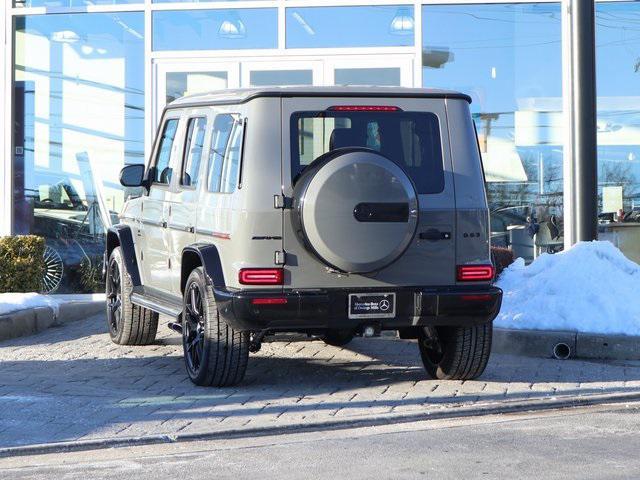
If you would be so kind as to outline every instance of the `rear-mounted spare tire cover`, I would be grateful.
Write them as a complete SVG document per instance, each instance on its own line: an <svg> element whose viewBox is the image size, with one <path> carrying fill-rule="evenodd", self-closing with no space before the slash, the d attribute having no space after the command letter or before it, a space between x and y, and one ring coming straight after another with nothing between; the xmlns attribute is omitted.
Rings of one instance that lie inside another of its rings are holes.
<svg viewBox="0 0 640 480"><path fill-rule="evenodd" d="M371 273L382 269L394 262L408 247L415 235L418 222L418 199L413 183L402 169L392 161L374 150L363 148L347 148L332 151L320 157L307 167L296 183L294 189L294 219L306 245L318 258L331 268L348 273Z"/></svg>

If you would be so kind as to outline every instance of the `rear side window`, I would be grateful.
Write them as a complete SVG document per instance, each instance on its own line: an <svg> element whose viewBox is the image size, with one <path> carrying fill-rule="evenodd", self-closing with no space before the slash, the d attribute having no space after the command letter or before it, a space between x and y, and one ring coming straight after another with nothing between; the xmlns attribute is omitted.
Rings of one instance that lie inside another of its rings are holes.
<svg viewBox="0 0 640 480"><path fill-rule="evenodd" d="M215 119L212 132L210 153L209 158L208 189L211 192L232 193L236 189L240 164L243 134L243 128L238 114L218 114Z"/></svg>
<svg viewBox="0 0 640 480"><path fill-rule="evenodd" d="M225 154L234 123L235 123L234 116L230 114L220 114L215 117L211 138L211 147L209 153L208 192L220 192L222 173Z"/></svg>
<svg viewBox="0 0 640 480"><path fill-rule="evenodd" d="M235 122L232 130L230 140L226 152L221 183L221 192L227 193L231 193L235 191L238 181L243 135L243 128L241 123Z"/></svg>
<svg viewBox="0 0 640 480"><path fill-rule="evenodd" d="M430 194L442 192L444 188L444 176L440 132L438 118L433 112L419 112L335 111L297 112L291 116L291 141L292 181L296 180L305 167L323 154L339 148L352 147L366 147L379 152L393 161L404 170L413 181L419 194Z"/></svg>
<svg viewBox="0 0 640 480"><path fill-rule="evenodd" d="M204 146L204 140L206 129L206 117L198 117L196 118L190 118L188 122L183 161L181 185L195 187L198 182L198 177Z"/></svg>
<svg viewBox="0 0 640 480"><path fill-rule="evenodd" d="M179 119L168 119L165 123L159 146L155 164L153 171L153 175L152 182L162 184L170 184L172 173L170 166L171 153L177 130Z"/></svg>

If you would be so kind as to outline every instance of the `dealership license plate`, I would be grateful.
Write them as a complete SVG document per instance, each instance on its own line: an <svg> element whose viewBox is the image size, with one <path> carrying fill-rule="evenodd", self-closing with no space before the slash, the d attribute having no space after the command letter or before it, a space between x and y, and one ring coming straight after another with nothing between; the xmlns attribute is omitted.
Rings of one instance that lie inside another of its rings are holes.
<svg viewBox="0 0 640 480"><path fill-rule="evenodd" d="M349 318L391 318L395 317L396 305L396 298L395 293L380 293L370 294L349 294Z"/></svg>

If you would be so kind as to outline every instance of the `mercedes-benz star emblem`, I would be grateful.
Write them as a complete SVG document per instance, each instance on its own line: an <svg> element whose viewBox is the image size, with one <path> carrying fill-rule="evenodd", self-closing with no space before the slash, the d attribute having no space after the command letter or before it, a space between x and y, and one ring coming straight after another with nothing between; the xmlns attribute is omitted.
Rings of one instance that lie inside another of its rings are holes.
<svg viewBox="0 0 640 480"><path fill-rule="evenodd" d="M390 302L388 300L384 299L379 302L379 308L381 311L385 311L389 310L390 306Z"/></svg>

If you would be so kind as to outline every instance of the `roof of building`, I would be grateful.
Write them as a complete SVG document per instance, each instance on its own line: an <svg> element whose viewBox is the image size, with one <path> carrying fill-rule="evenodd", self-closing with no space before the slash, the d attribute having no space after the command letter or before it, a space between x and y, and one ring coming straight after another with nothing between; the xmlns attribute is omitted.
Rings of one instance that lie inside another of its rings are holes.
<svg viewBox="0 0 640 480"><path fill-rule="evenodd" d="M364 86L342 86L326 87L304 86L288 86L284 87L253 88L220 90L201 94L186 96L178 99L169 104L169 108L191 105L222 104L234 104L243 103L257 97L360 97L433 98L454 98L463 99L471 103L471 99L468 95L455 91L435 89L394 87Z"/></svg>

